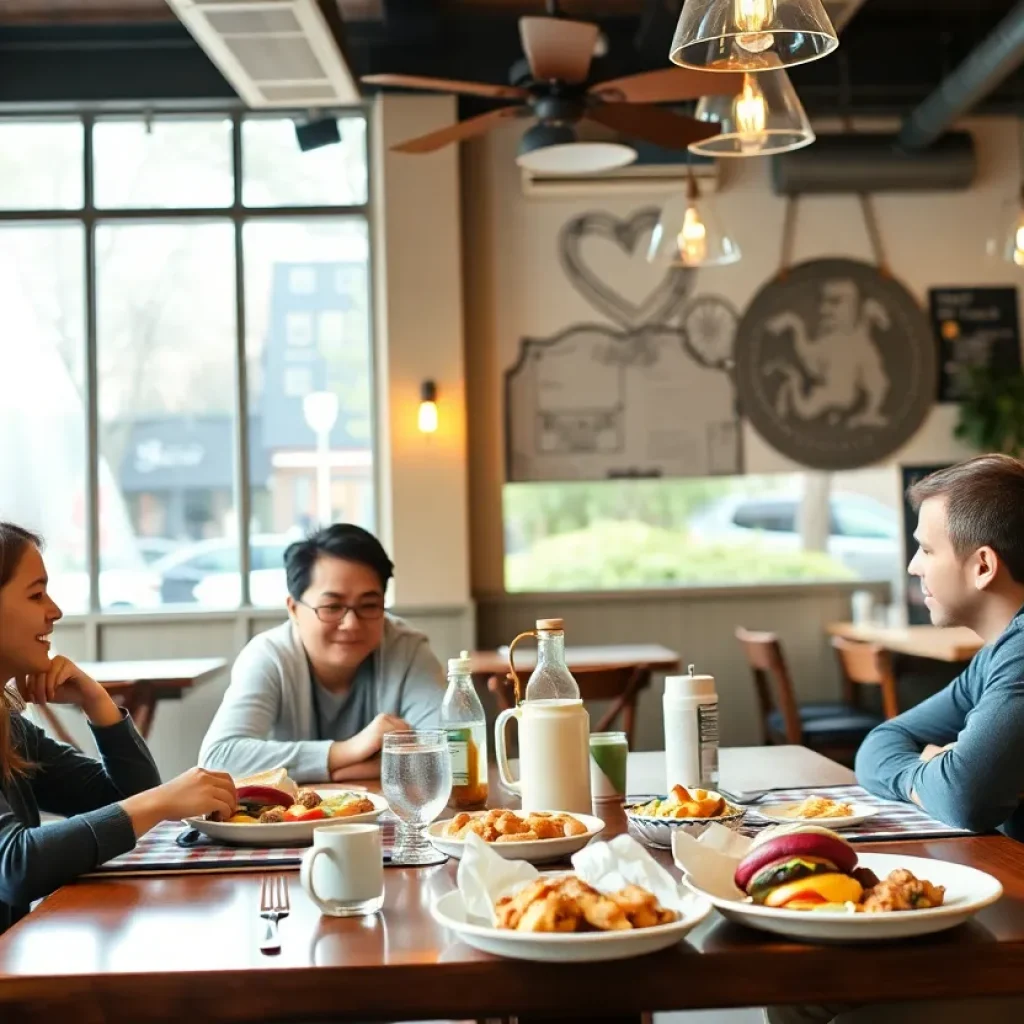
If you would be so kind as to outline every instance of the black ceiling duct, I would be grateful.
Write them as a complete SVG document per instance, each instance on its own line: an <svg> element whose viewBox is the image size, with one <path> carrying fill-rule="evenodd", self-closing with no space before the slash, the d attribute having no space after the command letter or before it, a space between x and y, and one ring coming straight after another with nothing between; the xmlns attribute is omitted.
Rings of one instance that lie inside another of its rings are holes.
<svg viewBox="0 0 1024 1024"><path fill-rule="evenodd" d="M899 146L897 136L863 133L819 135L815 143L809 147L772 158L772 177L774 193L781 195L804 195L808 194L949 191L964 190L971 187L976 173L976 160L973 139L966 131L944 134L927 152L906 151Z"/></svg>
<svg viewBox="0 0 1024 1024"><path fill-rule="evenodd" d="M923 150L935 142L957 117L968 112L1006 79L1024 60L1024 0L1020 0L1016 6L969 55L956 69L943 80L931 95L909 114L899 135L899 145L908 150Z"/></svg>

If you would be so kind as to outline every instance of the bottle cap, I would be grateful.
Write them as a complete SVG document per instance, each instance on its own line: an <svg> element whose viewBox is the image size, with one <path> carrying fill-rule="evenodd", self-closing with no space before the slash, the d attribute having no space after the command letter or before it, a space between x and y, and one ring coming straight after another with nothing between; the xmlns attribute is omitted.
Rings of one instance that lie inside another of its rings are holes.
<svg viewBox="0 0 1024 1024"><path fill-rule="evenodd" d="M458 674L462 675L471 673L471 663L470 656L468 651L462 650L458 658L452 658L448 660L448 675Z"/></svg>
<svg viewBox="0 0 1024 1024"><path fill-rule="evenodd" d="M712 698L716 696L715 678L710 675L695 675L693 664L688 666L688 674L667 676L665 682L665 693L678 697L707 697Z"/></svg>
<svg viewBox="0 0 1024 1024"><path fill-rule="evenodd" d="M540 631L560 631L564 630L564 620L559 618L536 619L536 629Z"/></svg>

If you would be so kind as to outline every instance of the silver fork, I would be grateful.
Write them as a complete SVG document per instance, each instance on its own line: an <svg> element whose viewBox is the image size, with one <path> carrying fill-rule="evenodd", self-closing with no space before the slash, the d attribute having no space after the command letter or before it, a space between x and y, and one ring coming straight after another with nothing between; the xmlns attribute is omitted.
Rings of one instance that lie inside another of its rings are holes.
<svg viewBox="0 0 1024 1024"><path fill-rule="evenodd" d="M290 901L288 879L284 876L265 876L261 881L260 904L260 916L267 921L266 932L260 946L261 952L268 953L280 951L280 944L278 922L290 913Z"/></svg>

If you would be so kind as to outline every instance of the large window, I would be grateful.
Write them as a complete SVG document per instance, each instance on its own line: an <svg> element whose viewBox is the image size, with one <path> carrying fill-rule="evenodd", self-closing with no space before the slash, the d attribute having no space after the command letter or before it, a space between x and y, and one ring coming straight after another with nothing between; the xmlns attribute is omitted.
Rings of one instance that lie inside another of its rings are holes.
<svg viewBox="0 0 1024 1024"><path fill-rule="evenodd" d="M603 590L667 586L678 587L854 579L889 582L897 598L906 580L898 495L894 470L880 469L827 475L786 474L670 480L506 484L504 489L505 581L508 591Z"/></svg>
<svg viewBox="0 0 1024 1024"><path fill-rule="evenodd" d="M375 527L366 132L361 114L339 115L340 144L302 153L290 119L180 116L0 121L0 366L4 366L4 400L0 404L0 516L44 533L54 594L66 612L232 608L248 597L253 604L279 605L284 599L283 551L291 540L319 522L337 518ZM242 587L242 550L247 541L250 576Z"/></svg>

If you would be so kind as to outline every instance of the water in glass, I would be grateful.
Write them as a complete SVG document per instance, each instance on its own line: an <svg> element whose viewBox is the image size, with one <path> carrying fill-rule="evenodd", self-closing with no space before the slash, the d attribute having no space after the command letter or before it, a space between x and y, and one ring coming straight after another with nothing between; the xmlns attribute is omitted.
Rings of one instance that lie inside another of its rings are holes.
<svg viewBox="0 0 1024 1024"><path fill-rule="evenodd" d="M391 863L402 864L431 863L436 855L422 831L438 816L448 802L452 786L452 773L446 733L442 730L392 732L384 737L381 769L382 791L399 822L396 846Z"/></svg>

